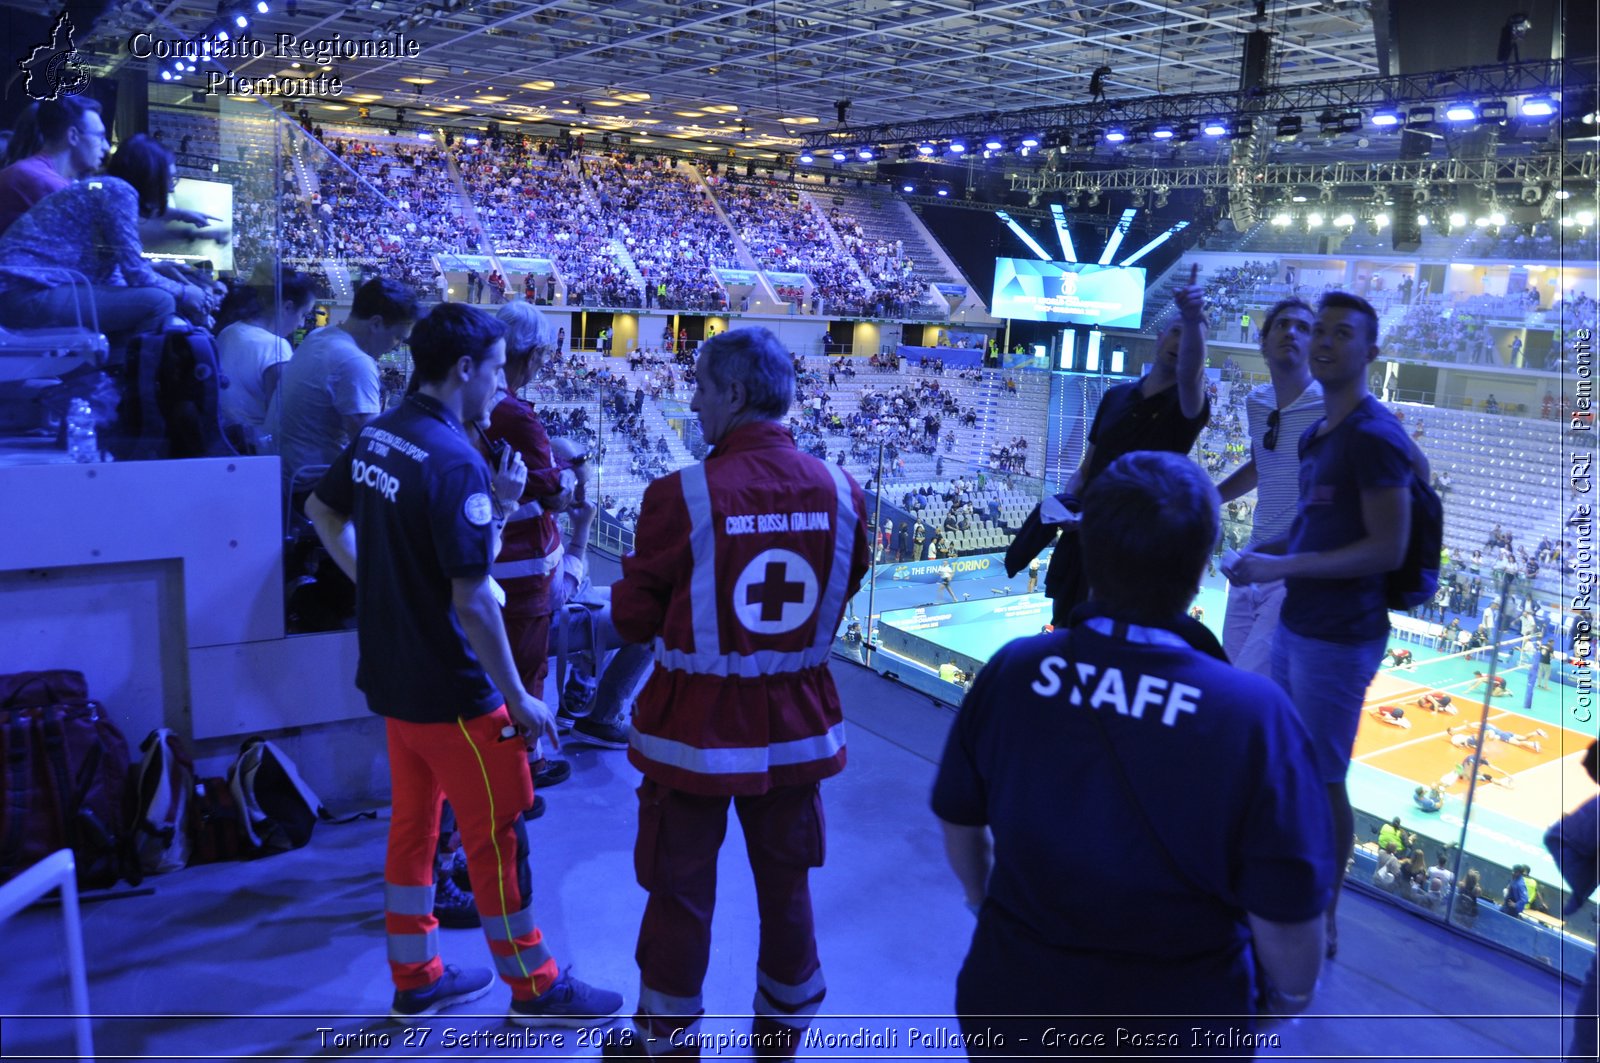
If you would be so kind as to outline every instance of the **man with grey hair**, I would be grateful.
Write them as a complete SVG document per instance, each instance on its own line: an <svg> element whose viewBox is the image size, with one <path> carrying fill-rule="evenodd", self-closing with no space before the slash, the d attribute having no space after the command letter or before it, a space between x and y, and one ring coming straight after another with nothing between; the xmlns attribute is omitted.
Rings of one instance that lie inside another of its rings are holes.
<svg viewBox="0 0 1600 1063"><path fill-rule="evenodd" d="M555 460L546 429L532 405L518 396L554 350L557 333L548 319L525 300L503 304L495 314L506 330L505 392L491 411L486 437L491 447L507 446L521 455L529 475L519 506L508 517L501 551L490 572L505 591L504 623L516 663L525 687L542 695L547 674L552 611L551 583L562 562L563 546L555 515L571 506L577 480L573 471ZM570 776L571 768L565 761L548 763L535 778L536 786L550 786Z"/></svg>
<svg viewBox="0 0 1600 1063"><path fill-rule="evenodd" d="M653 1054L697 1055L718 863L731 800L743 826L761 917L752 1055L792 1058L826 990L816 949L808 875L823 860L823 824L819 782L843 769L846 760L841 704L827 665L834 634L871 561L863 492L843 469L800 452L782 421L794 399L795 375L787 350L768 329L748 328L721 333L700 346L692 405L711 451L705 461L656 480L644 492L634 554L623 559L623 577L612 587L612 619L624 640L654 643L655 669L637 700L628 756L643 773L635 871L648 896L636 953L642 975L635 1036L607 1049L607 1055L643 1055L646 1036Z"/></svg>

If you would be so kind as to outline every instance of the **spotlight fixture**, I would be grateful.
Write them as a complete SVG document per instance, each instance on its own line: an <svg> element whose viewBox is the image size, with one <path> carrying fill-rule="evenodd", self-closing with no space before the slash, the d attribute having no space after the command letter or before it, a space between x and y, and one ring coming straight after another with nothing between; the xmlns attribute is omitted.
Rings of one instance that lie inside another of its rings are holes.
<svg viewBox="0 0 1600 1063"><path fill-rule="evenodd" d="M815 160L815 155L808 149L803 149L798 156L798 162L803 165L811 165Z"/></svg>
<svg viewBox="0 0 1600 1063"><path fill-rule="evenodd" d="M1225 135L1229 132L1227 123L1222 118L1207 118L1201 125L1201 131L1208 137L1220 137Z"/></svg>
<svg viewBox="0 0 1600 1063"><path fill-rule="evenodd" d="M1201 129L1199 123L1191 121L1183 123L1179 128L1176 139L1181 143L1188 143L1194 141L1200 135Z"/></svg>
<svg viewBox="0 0 1600 1063"><path fill-rule="evenodd" d="M1492 210L1488 217L1489 223L1494 226L1503 226L1506 222L1506 215L1497 208Z"/></svg>
<svg viewBox="0 0 1600 1063"><path fill-rule="evenodd" d="M258 0L255 4L255 9L258 14L265 15L270 13L270 7L267 0Z"/></svg>
<svg viewBox="0 0 1600 1063"><path fill-rule="evenodd" d="M946 182L940 182L935 189L935 194L939 197L949 197L951 193L951 186Z"/></svg>
<svg viewBox="0 0 1600 1063"><path fill-rule="evenodd" d="M1175 135L1175 131L1171 125L1167 123L1162 123L1155 126L1150 135L1153 140L1171 140Z"/></svg>
<svg viewBox="0 0 1600 1063"><path fill-rule="evenodd" d="M936 146L930 142L924 142L916 146L917 154L925 157L934 155L937 151Z"/></svg>
<svg viewBox="0 0 1600 1063"><path fill-rule="evenodd" d="M1334 217L1333 222L1334 226L1344 228L1353 227L1355 223L1355 218L1350 212L1343 212ZM1313 215L1313 217L1320 219L1321 215ZM1320 224L1320 220L1314 223L1315 224Z"/></svg>
<svg viewBox="0 0 1600 1063"><path fill-rule="evenodd" d="M480 142L478 137L474 136L469 136L464 139L464 145L474 147L479 145Z"/></svg>
<svg viewBox="0 0 1600 1063"><path fill-rule="evenodd" d="M968 149L964 139L957 138L952 140L948 146L948 151L954 155L960 155L966 153Z"/></svg>
<svg viewBox="0 0 1600 1063"><path fill-rule="evenodd" d="M902 181L899 189L906 194L913 194L916 190L916 183L910 179Z"/></svg>
<svg viewBox="0 0 1600 1063"><path fill-rule="evenodd" d="M1549 117L1555 114L1557 110L1557 104L1555 98L1548 96L1532 96L1524 100L1521 106L1521 114L1525 117Z"/></svg>
<svg viewBox="0 0 1600 1063"><path fill-rule="evenodd" d="M1430 219L1428 215L1424 213L1419 213L1416 218L1416 223L1419 228L1427 228L1430 224Z"/></svg>
<svg viewBox="0 0 1600 1063"><path fill-rule="evenodd" d="M1286 212L1280 212L1273 215L1270 220L1272 225L1282 228L1291 224L1292 218L1290 214Z"/></svg>
<svg viewBox="0 0 1600 1063"><path fill-rule="evenodd" d="M1291 140L1299 136L1303 128L1302 118L1298 115L1285 115L1277 120L1275 134L1279 140Z"/></svg>
<svg viewBox="0 0 1600 1063"><path fill-rule="evenodd" d="M1319 212L1311 212L1306 217L1306 222L1309 227L1314 228L1318 228L1322 226L1324 222L1324 216Z"/></svg>
<svg viewBox="0 0 1600 1063"><path fill-rule="evenodd" d="M985 138L982 143L985 150L992 152L998 152L1003 150L1005 145L1003 139L996 135L992 135Z"/></svg>
<svg viewBox="0 0 1600 1063"><path fill-rule="evenodd" d="M1126 129L1120 126L1112 126L1107 128L1103 135L1105 140L1109 143L1123 143L1129 138Z"/></svg>
<svg viewBox="0 0 1600 1063"><path fill-rule="evenodd" d="M844 162L848 160L848 155L842 147L836 147L832 152L831 156L835 162Z"/></svg>
<svg viewBox="0 0 1600 1063"><path fill-rule="evenodd" d="M241 11L234 15L233 20L235 26L241 29L247 29L250 23L250 20L247 14Z"/></svg>
<svg viewBox="0 0 1600 1063"><path fill-rule="evenodd" d="M1380 212L1375 215L1372 220L1375 226L1380 230L1388 226L1391 221L1390 215L1386 213Z"/></svg>
<svg viewBox="0 0 1600 1063"><path fill-rule="evenodd" d="M1098 138L1096 134L1092 131L1083 131L1076 135L1075 144L1078 149L1092 151L1096 145Z"/></svg>
<svg viewBox="0 0 1600 1063"><path fill-rule="evenodd" d="M1250 117L1240 117L1234 120L1233 128L1229 133L1230 139L1248 139L1254 136L1255 128L1255 120Z"/></svg>
<svg viewBox="0 0 1600 1063"><path fill-rule="evenodd" d="M1595 220L1594 212L1589 210L1575 212L1574 218L1578 224L1585 227L1592 226Z"/></svg>
<svg viewBox="0 0 1600 1063"><path fill-rule="evenodd" d="M1357 109L1350 109L1341 113L1339 117L1339 125L1340 131L1346 133L1357 132L1362 128L1363 120L1361 111Z"/></svg>
<svg viewBox="0 0 1600 1063"><path fill-rule="evenodd" d="M1509 115L1508 103L1504 99L1480 100L1477 107L1479 121L1483 123L1500 123L1506 121Z"/></svg>
<svg viewBox="0 0 1600 1063"><path fill-rule="evenodd" d="M1452 227L1459 227L1464 226L1467 222L1467 216L1462 212L1457 211L1449 213L1447 220Z"/></svg>
<svg viewBox="0 0 1600 1063"><path fill-rule="evenodd" d="M1340 116L1330 109L1326 109L1318 115L1317 120L1320 134L1326 137L1337 135L1340 131Z"/></svg>
<svg viewBox="0 0 1600 1063"><path fill-rule="evenodd" d="M1406 128L1423 129L1433 126L1437 112L1433 106L1425 105L1411 108L1408 112L1406 118Z"/></svg>
<svg viewBox="0 0 1600 1063"><path fill-rule="evenodd" d="M1460 100L1450 103L1445 107L1444 116L1447 121L1458 123L1476 120L1478 116L1477 107L1470 101Z"/></svg>
<svg viewBox="0 0 1600 1063"><path fill-rule="evenodd" d="M1310 197L1305 190L1300 189L1296 189L1291 196L1291 201L1295 203L1304 203L1308 201Z"/></svg>
<svg viewBox="0 0 1600 1063"><path fill-rule="evenodd" d="M1037 148L1041 142L1041 135L1037 134L1029 133L1023 135L1020 140L1021 147L1024 149L1030 149Z"/></svg>
<svg viewBox="0 0 1600 1063"><path fill-rule="evenodd" d="M1385 105L1374 110L1371 117L1371 121L1374 126L1381 128L1391 128L1400 124L1403 120L1403 115L1398 109L1392 106Z"/></svg>

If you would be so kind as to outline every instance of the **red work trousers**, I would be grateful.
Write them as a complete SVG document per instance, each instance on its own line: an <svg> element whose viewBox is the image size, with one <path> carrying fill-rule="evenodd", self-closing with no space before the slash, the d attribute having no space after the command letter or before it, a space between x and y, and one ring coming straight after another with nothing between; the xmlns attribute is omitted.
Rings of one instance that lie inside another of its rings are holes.
<svg viewBox="0 0 1600 1063"><path fill-rule="evenodd" d="M672 789L646 779L639 788L640 820L635 852L636 877L649 894L635 953L642 979L636 1022L652 1055L699 1057L695 1039L704 1010L701 989L709 961L718 854L726 832L728 807L731 800L740 820L755 881L760 924L754 1012L755 1056L791 1057L826 991L817 954L808 870L822 865L825 850L822 802L817 784L779 788L758 796L700 796Z"/></svg>
<svg viewBox="0 0 1600 1063"><path fill-rule="evenodd" d="M443 967L438 951L438 923L433 915L434 863L442 801L448 798L456 815L477 907L497 974L510 985L514 999L530 999L543 993L560 974L534 920L524 812L533 804L533 789L525 745L520 739L502 740L501 731L511 723L504 705L494 712L448 723L423 724L387 719L387 743L391 769L392 811L385 867L385 921L392 978L398 990L422 988L440 977Z"/></svg>

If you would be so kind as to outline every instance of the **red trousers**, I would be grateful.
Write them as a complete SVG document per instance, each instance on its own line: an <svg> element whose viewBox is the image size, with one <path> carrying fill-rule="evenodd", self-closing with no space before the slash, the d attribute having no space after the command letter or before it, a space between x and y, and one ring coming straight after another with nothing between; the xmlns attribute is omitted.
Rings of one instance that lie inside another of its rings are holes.
<svg viewBox="0 0 1600 1063"><path fill-rule="evenodd" d="M549 644L552 616L551 612L535 613L518 608L516 600L512 599L503 613L503 620L513 659L525 688L536 697L543 699L549 659Z"/></svg>
<svg viewBox="0 0 1600 1063"><path fill-rule="evenodd" d="M718 852L725 837L730 800L739 816L755 881L760 924L754 1007L755 1054L790 1058L826 992L816 948L808 869L822 865L825 851L822 803L818 785L780 788L759 796L712 797L689 794L645 779L639 788L640 814L634 861L637 879L649 894L635 953L642 979L636 1023L652 1055L699 1057L694 1041L704 1011L701 988L709 962Z"/></svg>
<svg viewBox="0 0 1600 1063"><path fill-rule="evenodd" d="M530 999L543 993L559 977L559 969L534 921L524 812L533 804L533 790L525 744L519 739L503 741L500 732L511 723L504 706L489 714L448 723L422 724L387 719L387 744L391 770L392 812L385 867L385 922L392 979L399 990L422 988L440 977L443 967L438 951L438 923L433 915L434 865L442 801L448 798L456 815L476 903L497 973L509 984L515 999Z"/></svg>

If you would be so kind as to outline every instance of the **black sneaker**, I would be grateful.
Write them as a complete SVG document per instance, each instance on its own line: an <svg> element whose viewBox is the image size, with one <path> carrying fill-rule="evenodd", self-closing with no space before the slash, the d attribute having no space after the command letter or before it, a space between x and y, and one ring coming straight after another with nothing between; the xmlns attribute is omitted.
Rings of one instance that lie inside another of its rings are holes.
<svg viewBox="0 0 1600 1063"><path fill-rule="evenodd" d="M545 799L541 796L536 795L532 806L522 814L523 821L529 821L537 819L544 815L547 807Z"/></svg>
<svg viewBox="0 0 1600 1063"><path fill-rule="evenodd" d="M556 785L567 780L572 774L571 763L565 760L546 760L544 768L536 773L533 778L535 789L541 789Z"/></svg>
<svg viewBox="0 0 1600 1063"><path fill-rule="evenodd" d="M472 893L457 886L452 876L443 872L437 872L433 913L441 927L449 929L471 929L481 926L480 917L475 907Z"/></svg>
<svg viewBox="0 0 1600 1063"><path fill-rule="evenodd" d="M477 999L485 994L495 982L489 969L479 968L462 969L454 965L447 965L441 977L429 986L412 990L396 990L391 1007L391 1019L409 1025L449 1007Z"/></svg>
<svg viewBox="0 0 1600 1063"><path fill-rule="evenodd" d="M561 703L558 712L563 712L575 719L587 715L591 708L599 682L595 677L584 675L575 669L569 673L561 694Z"/></svg>
<svg viewBox="0 0 1600 1063"><path fill-rule="evenodd" d="M628 730L616 725L587 718L575 722L569 741L575 744L585 744L612 749L626 749L629 745Z"/></svg>
<svg viewBox="0 0 1600 1063"><path fill-rule="evenodd" d="M508 1021L520 1026L559 1026L575 1028L602 1025L622 1007L623 1000L620 994L590 986L576 978L568 970L539 997L527 1001L512 1000Z"/></svg>

